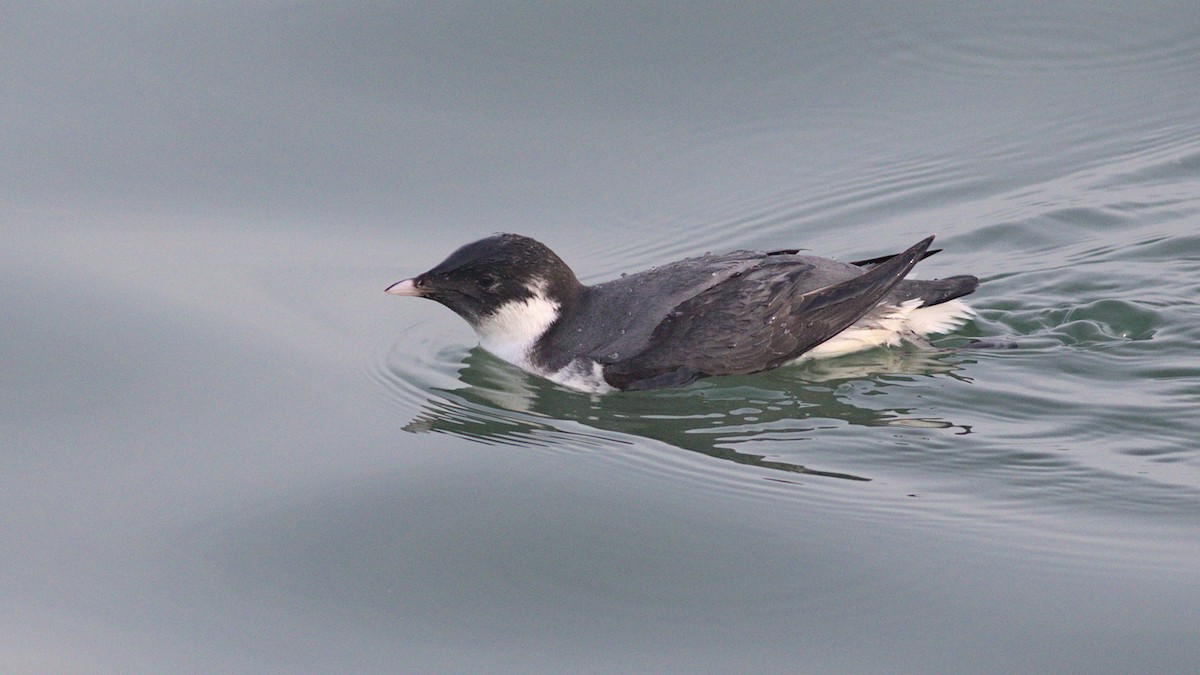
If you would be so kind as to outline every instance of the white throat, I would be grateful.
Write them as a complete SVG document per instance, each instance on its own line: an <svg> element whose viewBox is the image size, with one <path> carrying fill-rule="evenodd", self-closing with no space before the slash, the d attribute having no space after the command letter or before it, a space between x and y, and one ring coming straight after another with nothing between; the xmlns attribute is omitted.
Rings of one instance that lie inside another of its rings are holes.
<svg viewBox="0 0 1200 675"><path fill-rule="evenodd" d="M541 374L530 361L530 351L537 341L559 316L560 304L545 297L545 282L538 281L527 286L534 296L523 300L509 302L499 307L497 311L482 320L475 328L482 347L496 356L526 370Z"/></svg>

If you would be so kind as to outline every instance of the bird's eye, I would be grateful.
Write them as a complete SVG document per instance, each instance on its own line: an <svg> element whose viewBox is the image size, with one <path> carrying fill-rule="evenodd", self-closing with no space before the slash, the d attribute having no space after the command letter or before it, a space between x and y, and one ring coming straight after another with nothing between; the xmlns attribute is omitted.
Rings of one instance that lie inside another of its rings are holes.
<svg viewBox="0 0 1200 675"><path fill-rule="evenodd" d="M477 280L479 288L485 291L492 291L496 285L496 279L490 275L482 275Z"/></svg>

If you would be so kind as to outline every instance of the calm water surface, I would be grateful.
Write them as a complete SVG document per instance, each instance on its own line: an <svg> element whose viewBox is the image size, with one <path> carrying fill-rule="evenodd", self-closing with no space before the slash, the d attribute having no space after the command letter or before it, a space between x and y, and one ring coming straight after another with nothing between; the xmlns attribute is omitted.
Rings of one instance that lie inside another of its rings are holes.
<svg viewBox="0 0 1200 675"><path fill-rule="evenodd" d="M1 23L0 298L4 352L1 379L0 663L5 671L685 670L1194 672L1200 668L1200 446L1200 12L1183 3L1094 4L761 6L749 11L690 3L624 11L555 7L403 6L7 10ZM558 388L481 353L467 325L439 305L384 296L387 284L430 267L458 245L499 230L541 238L590 283L704 251L799 246L844 260L893 253L934 232L943 251L917 268L921 275L978 274L977 318L932 351L883 350L674 390L597 397ZM974 338L1016 348L962 348Z"/></svg>

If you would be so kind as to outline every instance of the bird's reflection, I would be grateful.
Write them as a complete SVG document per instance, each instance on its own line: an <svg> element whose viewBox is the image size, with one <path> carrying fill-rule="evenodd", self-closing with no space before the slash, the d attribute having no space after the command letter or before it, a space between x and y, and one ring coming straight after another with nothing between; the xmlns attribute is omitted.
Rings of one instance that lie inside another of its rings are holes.
<svg viewBox="0 0 1200 675"><path fill-rule="evenodd" d="M407 431L447 433L486 443L542 446L589 441L589 429L648 438L724 460L783 472L864 481L869 477L812 468L736 449L753 441L769 440L777 443L810 439L835 421L864 426L892 425L949 428L956 425L944 420L907 417L904 410L867 408L851 403L848 393L838 388L841 383L866 379L882 390L889 384L879 373L893 376L944 374L955 376L956 365L938 351L875 350L868 356L840 358L748 376L713 378L682 388L599 396L573 391L529 375L475 347L463 361L458 380L466 386L453 389L432 388L417 417L405 427ZM611 445L613 434L595 434L590 440Z"/></svg>

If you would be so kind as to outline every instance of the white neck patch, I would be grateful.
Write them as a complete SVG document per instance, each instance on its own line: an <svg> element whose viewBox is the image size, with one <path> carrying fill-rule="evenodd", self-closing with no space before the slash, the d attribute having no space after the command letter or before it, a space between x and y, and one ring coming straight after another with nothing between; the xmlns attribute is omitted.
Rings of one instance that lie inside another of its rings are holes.
<svg viewBox="0 0 1200 675"><path fill-rule="evenodd" d="M534 295L524 300L508 302L478 324L475 329L483 348L498 357L528 371L543 374L530 363L529 352L537 341L559 316L559 304L545 297L546 283L542 280L536 280L526 286Z"/></svg>

